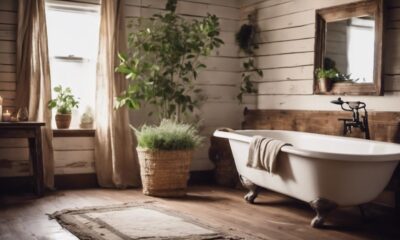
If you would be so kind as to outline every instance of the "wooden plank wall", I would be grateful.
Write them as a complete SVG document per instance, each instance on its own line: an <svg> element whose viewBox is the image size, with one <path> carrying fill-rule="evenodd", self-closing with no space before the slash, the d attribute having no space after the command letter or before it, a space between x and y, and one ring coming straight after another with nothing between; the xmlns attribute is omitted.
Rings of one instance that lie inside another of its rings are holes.
<svg viewBox="0 0 400 240"><path fill-rule="evenodd" d="M13 0L2 0L0 3L0 96L2 96L4 101L3 104L3 108L14 112L14 104L16 85L16 53L17 9L17 1Z"/></svg>
<svg viewBox="0 0 400 240"><path fill-rule="evenodd" d="M264 70L264 77L257 80L259 92L257 98L257 109L327 110L338 110L338 106L328 103L336 97L330 96L321 96L313 95L313 73L315 29L315 10L321 8L358 1L356 0L326 0L322 1L308 0L241 0L241 23L245 23L248 14L256 11L259 30L258 39L260 46L256 53L258 66ZM384 62L384 76L385 96L379 97L370 96L344 97L350 100L360 100L367 103L368 109L376 111L400 111L400 49L399 45L400 39L400 1L392 0L387 0L388 12L388 20L385 33Z"/></svg>
<svg viewBox="0 0 400 240"><path fill-rule="evenodd" d="M76 174L82 174L95 173L94 162L94 137L55 137L53 140L54 153L55 169L55 175ZM27 140L23 139L0 139L0 177L16 177L29 176L32 174L31 163L29 160L28 145Z"/></svg>
<svg viewBox="0 0 400 240"><path fill-rule="evenodd" d="M16 48L17 26L17 1L11 0L4 0L0 2L0 94L3 98L3 110L15 111L14 103L16 86ZM0 176L3 177L19 176L30 175L32 172L30 165L28 163L28 153L27 146L28 144L26 140L10 139L0 139Z"/></svg>
<svg viewBox="0 0 400 240"><path fill-rule="evenodd" d="M240 61L238 57L239 51L235 41L235 34L239 26L240 11L239 0L180 0L178 3L177 12L185 18L194 19L205 16L209 13L219 16L221 27L221 37L226 44L217 51L213 52L211 56L204 60L208 68L200 74L197 83L208 97L206 102L199 113L201 119L202 133L208 140L211 133L217 128L223 126L235 128L239 128L242 117L242 113L243 109L235 98L238 93L238 84L240 80ZM166 0L126 0L126 8L127 24L131 20L140 17L149 17L155 13L163 12L165 6ZM196 153L191 170L205 170L212 169L213 165L208 159L208 153L209 144L206 140L204 144ZM149 121L142 112L131 115L136 126ZM251 97L246 99L246 105L250 106L254 106Z"/></svg>

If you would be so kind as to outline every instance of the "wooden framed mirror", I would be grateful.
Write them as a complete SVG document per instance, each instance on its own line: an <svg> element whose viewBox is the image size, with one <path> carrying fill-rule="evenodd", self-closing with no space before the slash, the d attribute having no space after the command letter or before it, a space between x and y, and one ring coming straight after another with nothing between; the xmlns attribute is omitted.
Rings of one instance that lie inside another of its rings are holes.
<svg viewBox="0 0 400 240"><path fill-rule="evenodd" d="M316 10L316 28L314 90L314 94L333 95L383 95L382 63L384 19L384 0L368 0Z"/></svg>

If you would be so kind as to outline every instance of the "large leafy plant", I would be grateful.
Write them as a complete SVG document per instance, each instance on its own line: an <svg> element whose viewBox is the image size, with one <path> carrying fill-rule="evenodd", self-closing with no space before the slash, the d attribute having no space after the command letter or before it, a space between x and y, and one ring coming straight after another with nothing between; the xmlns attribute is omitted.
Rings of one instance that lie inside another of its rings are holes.
<svg viewBox="0 0 400 240"><path fill-rule="evenodd" d="M57 109L57 113L64 114L70 114L73 108L78 108L78 106L79 102L75 99L75 97L72 93L71 89L68 87L64 89L63 89L61 85L57 85L59 86L54 87L54 92L57 93L57 97L55 99L51 99L48 103L49 110L50 109L56 108Z"/></svg>
<svg viewBox="0 0 400 240"><path fill-rule="evenodd" d="M117 99L116 108L126 106L133 109L139 109L144 103L148 103L156 107L160 119L166 118L181 121L183 114L194 111L199 105L202 99L198 97L201 90L197 88L194 83L200 70L206 68L200 57L210 55L211 51L224 43L219 37L219 21L215 15L209 15L200 20L187 20L179 16L175 12L177 0L169 0L166 7L168 13L162 14L156 14L150 19L141 18L130 26L134 31L128 35L128 52L119 54L120 64L116 70L124 74L129 81L129 86Z"/></svg>

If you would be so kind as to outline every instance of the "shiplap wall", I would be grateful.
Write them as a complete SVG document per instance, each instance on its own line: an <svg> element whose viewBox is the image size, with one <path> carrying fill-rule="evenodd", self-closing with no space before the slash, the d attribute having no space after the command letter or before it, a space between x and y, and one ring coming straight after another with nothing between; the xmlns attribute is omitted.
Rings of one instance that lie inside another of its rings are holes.
<svg viewBox="0 0 400 240"><path fill-rule="evenodd" d="M258 19L260 48L257 52L258 65L264 70L264 77L257 80L259 92L257 99L257 109L286 109L309 110L339 110L337 106L329 103L336 96L321 96L313 95L313 74L315 27L315 9L353 2L357 0L325 0L321 1L309 0L242 0L241 5L241 21L245 23L246 16L256 10ZM384 76L385 96L359 96L353 97L347 96L343 99L354 100L360 100L366 102L369 110L380 111L400 111L400 1L394 0L387 0L388 10L388 20L385 33L384 62Z"/></svg>
<svg viewBox="0 0 400 240"><path fill-rule="evenodd" d="M200 74L196 84L201 87L208 98L200 112L200 116L202 119L202 133L206 138L202 147L197 150L195 154L191 169L194 170L205 170L212 169L213 165L208 158L209 138L211 134L216 128L224 126L234 128L239 128L242 120L242 115L243 107L239 105L236 96L238 93L238 84L240 80L241 69L239 57L239 50L235 42L235 34L239 28L240 12L239 0L180 0L178 3L177 12L182 16L189 19L193 19L206 16L209 13L214 14L220 19L221 31L221 38L225 43L219 50L214 52L210 57L203 59L208 68ZM155 13L161 13L165 8L166 0L126 0L126 18L128 24L131 19L142 17L149 17ZM141 111L132 114L132 121L137 126L149 120ZM247 107L255 104L254 98L249 97L245 99Z"/></svg>
<svg viewBox="0 0 400 240"><path fill-rule="evenodd" d="M14 111L14 104L16 84L16 42L17 20L17 1L13 0L1 0L0 3L0 94L3 98L3 109L9 109L10 111Z"/></svg>
<svg viewBox="0 0 400 240"><path fill-rule="evenodd" d="M15 109L14 104L16 85L16 48L17 26L17 1L13 0L2 0L0 3L0 94L3 98L3 111L8 110L12 113ZM28 160L27 140L15 139L0 139L0 177L31 175L31 169Z"/></svg>

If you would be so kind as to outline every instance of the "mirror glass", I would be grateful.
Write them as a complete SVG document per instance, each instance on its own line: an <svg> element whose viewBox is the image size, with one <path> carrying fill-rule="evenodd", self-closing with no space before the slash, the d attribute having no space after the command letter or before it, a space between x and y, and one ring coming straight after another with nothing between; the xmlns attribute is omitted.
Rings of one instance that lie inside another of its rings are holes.
<svg viewBox="0 0 400 240"><path fill-rule="evenodd" d="M354 17L344 20L326 23L325 52L324 62L323 65L325 69L334 69L339 72L339 81L355 83L374 83L374 62L375 30L375 20L373 16L364 16L362 17Z"/></svg>

